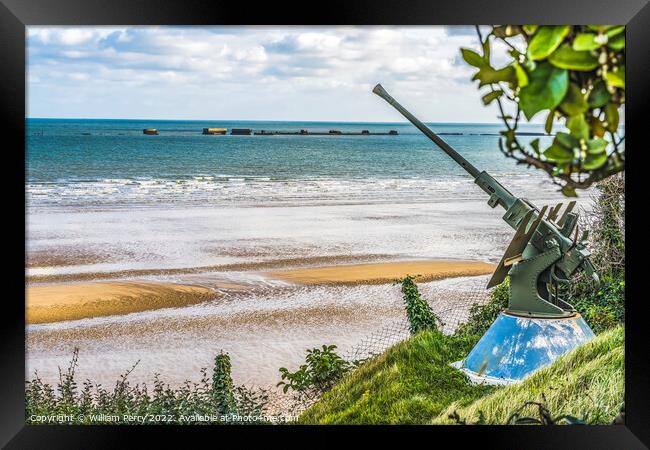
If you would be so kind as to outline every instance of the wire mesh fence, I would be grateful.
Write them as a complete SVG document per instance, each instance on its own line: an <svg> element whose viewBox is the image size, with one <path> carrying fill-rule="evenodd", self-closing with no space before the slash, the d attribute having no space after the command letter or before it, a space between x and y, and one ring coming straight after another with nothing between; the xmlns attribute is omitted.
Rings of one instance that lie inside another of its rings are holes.
<svg viewBox="0 0 650 450"><path fill-rule="evenodd" d="M372 333L362 340L348 351L343 357L349 361L361 361L375 356L382 353L385 349L402 341L410 336L408 319L405 317L400 320L390 324Z"/></svg>
<svg viewBox="0 0 650 450"><path fill-rule="evenodd" d="M471 307L475 304L482 305L489 301L491 291L486 290L485 286L489 277L481 276L477 277L463 277L424 283L418 285L422 298L427 300L432 310L440 320L439 327L444 334L452 334L464 323L469 319ZM382 353L390 347L410 337L409 322L405 312L402 317L386 325L365 337L341 356L349 362L368 360ZM269 414L282 414L296 417L303 411L318 400L318 397L308 399L291 393L285 394L277 391L269 393Z"/></svg>
<svg viewBox="0 0 650 450"><path fill-rule="evenodd" d="M422 297L427 300L432 310L441 321L439 325L442 332L446 334L452 334L464 323L469 319L471 307L476 304L482 305L488 302L491 292L485 289L487 277L463 277L423 285L419 286ZM408 319L405 315L399 319L370 334L346 352L343 357L349 361L359 361L371 358L382 353L388 348L408 338L410 335Z"/></svg>

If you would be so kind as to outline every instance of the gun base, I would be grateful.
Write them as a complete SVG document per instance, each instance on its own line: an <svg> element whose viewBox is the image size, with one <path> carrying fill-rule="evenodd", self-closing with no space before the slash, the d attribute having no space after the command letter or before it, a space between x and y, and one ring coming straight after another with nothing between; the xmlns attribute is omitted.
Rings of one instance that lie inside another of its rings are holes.
<svg viewBox="0 0 650 450"><path fill-rule="evenodd" d="M563 354L591 340L595 335L580 314L575 313L569 318L529 318L505 312L500 314L465 359L452 364L467 374L472 382L490 384L507 384L521 381L538 369L550 364ZM533 343L533 345L522 345L522 343Z"/></svg>
<svg viewBox="0 0 650 450"><path fill-rule="evenodd" d="M553 245L544 252L540 253L530 242L523 253L522 260L512 265L509 271L510 285L508 310L513 312L520 316L526 317L567 318L575 313L573 306L561 299L550 283L552 279L553 266L561 257L559 246Z"/></svg>

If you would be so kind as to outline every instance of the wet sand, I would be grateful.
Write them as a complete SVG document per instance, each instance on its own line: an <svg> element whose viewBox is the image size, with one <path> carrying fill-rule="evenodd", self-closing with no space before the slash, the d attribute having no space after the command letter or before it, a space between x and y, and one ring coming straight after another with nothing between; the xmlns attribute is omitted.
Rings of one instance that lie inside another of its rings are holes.
<svg viewBox="0 0 650 450"><path fill-rule="evenodd" d="M25 267L46 267L69 266L84 264L93 264L109 258L97 252L93 252L86 249L59 247L44 250L29 252Z"/></svg>
<svg viewBox="0 0 650 450"><path fill-rule="evenodd" d="M64 283L45 285L30 285L27 290L26 324L37 324L132 313L163 308L187 306L215 298L219 293L207 287L166 282L124 281L106 281L90 283ZM436 260L419 260L382 263L353 264L315 267L301 267L288 270L265 272L261 276L298 285L356 285L393 283L408 275L414 276L417 281L423 282L453 277L485 275L494 271L494 264L476 261ZM242 285L220 281L211 283L215 288L238 289L247 289Z"/></svg>
<svg viewBox="0 0 650 450"><path fill-rule="evenodd" d="M138 367L129 377L132 382L151 382L155 374L176 387L186 380L199 381L201 367L212 367L214 356L223 350L231 355L234 383L255 386L274 386L279 380L279 366L294 370L304 363L306 349L334 343L339 354L346 355L375 332L405 320L402 292L393 282L405 274L422 275L417 287L444 320L464 317L479 291L483 299L486 279L468 291L469 279L457 275L492 272L489 262L498 261L514 232L503 224L500 213L485 206L484 199L478 201L357 205L333 205L263 208L163 208L30 212L28 253L33 261L26 271L29 287L88 285L93 283L160 282L211 287L222 295L183 306L135 311L128 314L99 316L49 323L28 323L26 327L27 362L26 377L31 378L36 370L42 379L55 384L59 378L58 367L66 368L75 347L79 349L78 380L90 379L109 387L138 360ZM321 273L319 281L281 278L309 268ZM439 267L464 261L463 267L454 272ZM228 282L243 286L239 289L222 288ZM421 279L447 276L444 280L425 282ZM472 270L467 272L469 260L474 260Z"/></svg>
<svg viewBox="0 0 650 450"><path fill-rule="evenodd" d="M79 378L110 385L135 363L139 362L137 370L129 376L132 382L149 384L157 372L166 382L178 387L186 380L198 381L201 368L212 366L214 356L223 350L231 355L235 383L272 388L280 380L278 367L296 368L304 361L306 349L326 344L336 344L341 355L359 351L355 347L372 333L388 325L400 323L405 319L401 290L393 281L407 274L420 277L419 289L445 320L466 311L476 298L471 275L491 273L493 265L479 261L431 259L349 264L341 265L339 259L321 260L314 258L294 264L292 270L275 266L270 272L254 271L235 273L230 285L225 272L209 272L155 280L84 282L70 282L42 285L30 283L27 295L27 379L36 371L47 382L56 382L59 368L67 366L74 347L80 350ZM484 279L478 289L483 293Z"/></svg>
<svg viewBox="0 0 650 450"><path fill-rule="evenodd" d="M35 324L56 322L112 315L119 315L162 308L186 306L202 302L220 295L212 289L199 286L152 282L124 282L111 282L72 284L61 284L41 286L28 286L26 297L26 324Z"/></svg>
<svg viewBox="0 0 650 450"><path fill-rule="evenodd" d="M347 285L370 284L378 284L394 282L408 275L412 276L418 281L423 282L452 277L485 275L493 272L495 268L493 264L480 261L432 260L420 260L418 261L405 261L385 263L342 265L327 267L305 268L283 271L269 272L265 274L271 277L300 284L312 285L317 284L340 284Z"/></svg>
<svg viewBox="0 0 650 450"><path fill-rule="evenodd" d="M340 355L352 354L371 334L406 320L400 286L391 283L367 285L293 285L225 292L212 300L180 308L170 308L133 313L126 316L110 316L55 323L27 325L27 377L31 379L36 369L41 379L55 384L59 375L58 369L67 367L74 348L79 348L78 380L90 379L105 386L113 386L118 377L139 361L137 368L129 377L132 383L150 383L156 373L161 374L161 380L178 387L186 380L199 381L201 367L213 367L215 355L222 351L230 353L235 384L272 387L280 380L279 367L286 367L294 370L304 363L306 349L334 343ZM465 317L471 304L485 300L487 276L454 278L418 284L421 294L445 322Z"/></svg>
<svg viewBox="0 0 650 450"><path fill-rule="evenodd" d="M111 271L102 271L78 272L38 275L28 273L26 277L28 282L63 282L101 280L154 276L169 276L198 274L212 272L252 271L273 270L281 268L321 266L342 263L370 262L378 260L394 258L389 255L370 254L366 255L351 255L317 256L294 258L278 258L260 261L191 267L138 269ZM82 264L75 259L60 256L61 264L52 264L51 268L71 266ZM36 269L44 269L44 267L35 266Z"/></svg>

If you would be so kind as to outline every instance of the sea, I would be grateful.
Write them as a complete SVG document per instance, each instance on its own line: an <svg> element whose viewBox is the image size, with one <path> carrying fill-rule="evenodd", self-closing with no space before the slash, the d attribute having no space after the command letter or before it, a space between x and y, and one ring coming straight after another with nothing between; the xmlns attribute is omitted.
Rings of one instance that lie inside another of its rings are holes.
<svg viewBox="0 0 650 450"><path fill-rule="evenodd" d="M391 123L228 121L89 120L65 119L27 119L27 200L30 208L64 207L69 208L235 205L277 205L402 202L425 202L476 197L479 192L469 176L452 160L410 123ZM430 127L480 170L486 170L514 191L540 190L550 193L557 190L543 175L504 157L498 146L499 132L504 128L497 124L460 124L430 123ZM313 132L336 130L344 132L380 132L397 131L398 135L337 136L307 135L202 135L204 127L248 128L258 131L297 131L303 128ZM543 134L541 125L523 125L522 131ZM143 135L143 128L157 128L160 135ZM550 143L551 137L541 136L541 144Z"/></svg>

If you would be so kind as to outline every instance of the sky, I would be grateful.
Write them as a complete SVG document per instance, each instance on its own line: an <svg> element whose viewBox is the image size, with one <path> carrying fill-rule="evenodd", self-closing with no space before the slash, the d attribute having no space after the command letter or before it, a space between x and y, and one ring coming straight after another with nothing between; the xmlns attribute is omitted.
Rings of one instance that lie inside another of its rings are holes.
<svg viewBox="0 0 650 450"><path fill-rule="evenodd" d="M294 27L242 26L148 27L27 27L27 117L216 120L404 121L399 114L370 91L378 81L401 103L422 120L434 122L469 122L498 123L496 105L483 106L476 82L469 81L475 69L467 65L460 56L459 47L480 48L474 27L464 26L393 27ZM498 50L491 53L498 64Z"/></svg>

